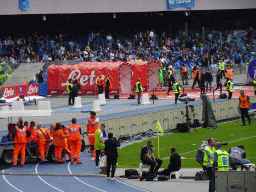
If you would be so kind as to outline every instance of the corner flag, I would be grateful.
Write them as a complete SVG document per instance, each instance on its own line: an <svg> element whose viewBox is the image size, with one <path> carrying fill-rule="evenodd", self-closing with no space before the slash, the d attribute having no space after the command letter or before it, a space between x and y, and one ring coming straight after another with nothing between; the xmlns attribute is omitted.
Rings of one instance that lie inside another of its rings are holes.
<svg viewBox="0 0 256 192"><path fill-rule="evenodd" d="M157 120L157 122L156 129L163 134L164 134L164 133L160 124L159 120Z"/></svg>

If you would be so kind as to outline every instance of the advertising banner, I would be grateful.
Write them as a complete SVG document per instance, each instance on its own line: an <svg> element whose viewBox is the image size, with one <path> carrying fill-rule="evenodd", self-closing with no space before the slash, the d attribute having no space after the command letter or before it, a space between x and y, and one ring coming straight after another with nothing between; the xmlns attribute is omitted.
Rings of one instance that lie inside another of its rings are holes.
<svg viewBox="0 0 256 192"><path fill-rule="evenodd" d="M17 96L22 95L27 96L27 85L18 85L20 86L15 86L15 96Z"/></svg>
<svg viewBox="0 0 256 192"><path fill-rule="evenodd" d="M167 4L169 9L179 8L183 7L181 8L193 8L194 6L194 0L167 0Z"/></svg>
<svg viewBox="0 0 256 192"><path fill-rule="evenodd" d="M30 84L28 85L27 86L27 96L32 96L39 95L39 85L37 84Z"/></svg>
<svg viewBox="0 0 256 192"><path fill-rule="evenodd" d="M15 87L13 86L9 86L11 87L4 87L2 88L3 92L3 97L5 98L9 98L7 99L15 97Z"/></svg>

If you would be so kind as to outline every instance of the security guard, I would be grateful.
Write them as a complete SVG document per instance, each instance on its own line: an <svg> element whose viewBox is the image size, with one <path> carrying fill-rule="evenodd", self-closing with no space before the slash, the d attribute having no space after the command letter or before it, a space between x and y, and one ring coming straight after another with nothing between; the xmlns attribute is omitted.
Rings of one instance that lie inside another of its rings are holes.
<svg viewBox="0 0 256 192"><path fill-rule="evenodd" d="M206 168L207 174L208 175L210 180L209 185L209 190L210 192L214 192L215 185L214 180L214 173L212 167L213 169L213 159L215 150L214 146L215 144L215 140L213 138L209 138L208 140L208 144L205 148L204 153L203 166Z"/></svg>
<svg viewBox="0 0 256 192"><path fill-rule="evenodd" d="M228 152L227 152L222 149L221 148L221 144L220 142L216 142L214 148L215 146L215 150L213 164L213 171L215 170L222 171L228 171L229 169L229 156ZM209 189L210 192L212 191L214 192L215 190L215 172L213 172L213 177L212 176L213 182L212 188L213 186L214 188Z"/></svg>
<svg viewBox="0 0 256 192"><path fill-rule="evenodd" d="M105 82L105 92L106 90L105 94L105 98L107 99L111 98L109 96L109 91L112 87L111 78L111 76L109 75Z"/></svg>
<svg viewBox="0 0 256 192"><path fill-rule="evenodd" d="M193 77L194 81L193 82L192 88L193 90L196 83L197 82L200 88L200 78L199 67L196 67L196 65L193 69Z"/></svg>
<svg viewBox="0 0 256 192"><path fill-rule="evenodd" d="M69 95L68 105L72 105L74 104L72 93L72 88L71 79L68 80L67 88L67 92ZM73 104L72 104L71 99L73 102Z"/></svg>
<svg viewBox="0 0 256 192"><path fill-rule="evenodd" d="M248 74L248 68L250 64L248 60L247 59L246 66L246 71Z"/></svg>
<svg viewBox="0 0 256 192"><path fill-rule="evenodd" d="M140 101L141 96L141 92L143 92L143 88L141 84L141 79L140 77L136 83L135 92L137 92L138 96L137 101L138 99L138 104L141 104Z"/></svg>
<svg viewBox="0 0 256 192"><path fill-rule="evenodd" d="M228 80L234 76L234 71L229 65L226 70L226 82L227 84Z"/></svg>
<svg viewBox="0 0 256 192"><path fill-rule="evenodd" d="M226 91L227 90L229 94L228 100L229 99L233 98L232 97L232 94L234 91L232 80L232 76L227 83Z"/></svg>
<svg viewBox="0 0 256 192"><path fill-rule="evenodd" d="M105 128L105 125L103 124L101 124L99 129L96 130L95 135L95 142L96 158L95 160L96 166L95 168L99 168L98 166L100 154L101 152L105 147L105 145L103 139L103 132Z"/></svg>
<svg viewBox="0 0 256 192"><path fill-rule="evenodd" d="M97 85L99 90L99 94L102 94L103 92L103 82L101 74L97 80Z"/></svg>
<svg viewBox="0 0 256 192"><path fill-rule="evenodd" d="M224 64L223 59L220 59L220 61L218 65L220 70L221 70L221 80L222 78L222 74L224 78L225 76L225 62Z"/></svg>
<svg viewBox="0 0 256 192"><path fill-rule="evenodd" d="M170 90L173 90L172 87L173 82L172 84L172 77L171 79L172 74L172 70L171 70L169 71L168 72L167 78L168 86L168 90L167 95L169 95Z"/></svg>
<svg viewBox="0 0 256 192"><path fill-rule="evenodd" d="M188 85L188 72L186 67L184 63L183 63L180 70L182 77L183 85L185 85L184 82L185 79L186 81L186 85Z"/></svg>
<svg viewBox="0 0 256 192"><path fill-rule="evenodd" d="M245 126L245 120L244 116L245 117L248 119L249 123L250 124L251 124L251 120L248 114L249 109L251 109L251 105L250 100L248 96L244 94L244 91L240 91L239 103L239 107L241 112L241 117L243 124L242 126Z"/></svg>
<svg viewBox="0 0 256 192"><path fill-rule="evenodd" d="M254 92L256 96L256 76L253 80Z"/></svg>
<svg viewBox="0 0 256 192"><path fill-rule="evenodd" d="M178 83L178 80L176 80L176 81L173 85L173 91L175 94L175 104L177 104L177 100L180 92L181 92L181 89Z"/></svg>
<svg viewBox="0 0 256 192"><path fill-rule="evenodd" d="M2 62L0 60L0 74L4 74L4 67L2 66Z"/></svg>

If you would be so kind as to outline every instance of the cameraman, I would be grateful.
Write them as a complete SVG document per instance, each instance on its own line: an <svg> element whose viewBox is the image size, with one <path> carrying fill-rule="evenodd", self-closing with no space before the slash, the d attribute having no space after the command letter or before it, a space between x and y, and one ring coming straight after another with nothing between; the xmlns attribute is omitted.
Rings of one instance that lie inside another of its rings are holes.
<svg viewBox="0 0 256 192"><path fill-rule="evenodd" d="M114 139L113 137L113 133L108 133L108 137L109 139L105 141L105 154L107 157L107 179L110 180L115 180L114 176L115 172L115 171L117 160L118 155L117 148L118 146L119 148L120 144L118 141L118 138ZM112 164L111 177L111 178L109 177L110 173L110 168Z"/></svg>

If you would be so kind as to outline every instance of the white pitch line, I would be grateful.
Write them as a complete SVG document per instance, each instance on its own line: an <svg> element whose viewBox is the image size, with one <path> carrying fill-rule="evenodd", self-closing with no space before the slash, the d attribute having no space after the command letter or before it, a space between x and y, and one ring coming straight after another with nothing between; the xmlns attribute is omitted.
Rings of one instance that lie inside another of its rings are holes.
<svg viewBox="0 0 256 192"><path fill-rule="evenodd" d="M99 189L93 186L88 184L89 183L86 183L74 176L74 178L86 185L100 191L105 192L106 192L106 191ZM70 163L71 165L70 161L68 165L68 170L71 175L72 173L70 169Z"/></svg>
<svg viewBox="0 0 256 192"><path fill-rule="evenodd" d="M38 175L38 178L46 184L51 187L61 192L65 192L51 185L44 180ZM39 164L37 164L35 168L35 172L38 173L37 168Z"/></svg>
<svg viewBox="0 0 256 192"><path fill-rule="evenodd" d="M3 175L4 180L12 187L18 191L20 192L24 192L18 189L13 185L6 179L5 175ZM2 173L4 173L4 170L2 170Z"/></svg>
<svg viewBox="0 0 256 192"><path fill-rule="evenodd" d="M115 180L121 183L129 186L136 189L143 191L148 192L148 191L134 186L126 183L117 179Z"/></svg>
<svg viewBox="0 0 256 192"><path fill-rule="evenodd" d="M233 143L239 141L248 139L255 138L256 136L252 136L252 137L243 138L241 139L229 142L227 143ZM180 154L178 155L182 155L194 152L198 151L196 150L192 150L194 151L191 151ZM165 158L161 158L164 159L168 159L171 157L167 157Z"/></svg>

